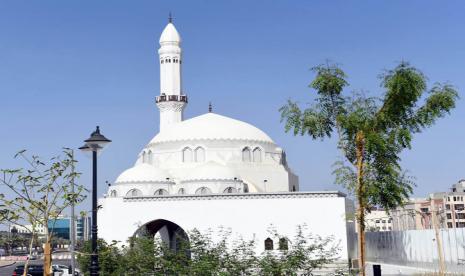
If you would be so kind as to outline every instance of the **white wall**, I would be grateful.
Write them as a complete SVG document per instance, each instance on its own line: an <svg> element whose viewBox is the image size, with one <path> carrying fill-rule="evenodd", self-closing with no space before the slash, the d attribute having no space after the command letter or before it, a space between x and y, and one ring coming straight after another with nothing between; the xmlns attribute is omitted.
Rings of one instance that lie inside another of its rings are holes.
<svg viewBox="0 0 465 276"><path fill-rule="evenodd" d="M263 241L270 236L267 230L273 224L279 233L293 239L297 225L306 224L310 233L325 236L333 236L341 242L341 260L348 260L347 244L346 199L343 194L336 192L300 192L294 193L286 192L284 193L252 194L224 194L169 196L130 198L103 198L98 202L103 206L99 211L99 236L109 241L113 240L126 241L128 237L133 235L139 226L154 220L163 219L176 223L186 231L196 228L202 231L209 229L216 231L221 226L231 229L233 233L242 235L246 239L255 238L259 247L258 250L263 250ZM279 244L275 240L275 245Z"/></svg>

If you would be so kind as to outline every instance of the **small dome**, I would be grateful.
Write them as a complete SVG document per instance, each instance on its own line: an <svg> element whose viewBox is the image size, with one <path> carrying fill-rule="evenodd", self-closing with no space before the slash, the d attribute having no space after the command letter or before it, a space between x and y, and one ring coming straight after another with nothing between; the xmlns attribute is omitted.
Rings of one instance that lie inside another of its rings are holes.
<svg viewBox="0 0 465 276"><path fill-rule="evenodd" d="M173 43L179 43L181 42L181 38L179 34L174 25L171 22L167 24L160 37L159 43L161 44L166 43L172 42Z"/></svg>
<svg viewBox="0 0 465 276"><path fill-rule="evenodd" d="M137 165L125 171L119 175L115 182L116 184L121 183L144 182L170 182L170 176L164 171L151 165L145 164L137 164Z"/></svg>
<svg viewBox="0 0 465 276"><path fill-rule="evenodd" d="M259 129L247 123L213 113L207 113L202 115L177 123L164 130L154 137L150 143L159 143L177 141L202 140L247 140L274 143L272 139L265 133Z"/></svg>
<svg viewBox="0 0 465 276"><path fill-rule="evenodd" d="M234 180L238 178L238 176L234 170L228 167L212 161L203 164L198 166L193 169L193 172L183 179L183 181L209 180Z"/></svg>

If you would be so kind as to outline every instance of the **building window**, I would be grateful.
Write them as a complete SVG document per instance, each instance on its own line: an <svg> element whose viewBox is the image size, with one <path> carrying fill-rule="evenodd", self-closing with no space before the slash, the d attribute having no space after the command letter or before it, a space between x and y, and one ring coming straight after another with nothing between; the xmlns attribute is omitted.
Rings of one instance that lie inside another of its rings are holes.
<svg viewBox="0 0 465 276"><path fill-rule="evenodd" d="M186 163L192 162L193 158L192 157L193 153L192 155L192 149L191 149L188 147L187 147L183 149L182 156L182 161Z"/></svg>
<svg viewBox="0 0 465 276"><path fill-rule="evenodd" d="M147 162L150 164L152 164L152 153L150 149L147 154Z"/></svg>
<svg viewBox="0 0 465 276"><path fill-rule="evenodd" d="M115 190L111 190L110 195L110 197L117 197L117 192Z"/></svg>
<svg viewBox="0 0 465 276"><path fill-rule="evenodd" d="M142 163L145 163L146 161L146 153L144 150L142 153Z"/></svg>
<svg viewBox="0 0 465 276"><path fill-rule="evenodd" d="M279 241L279 250L288 250L288 240L285 238L280 238Z"/></svg>
<svg viewBox="0 0 465 276"><path fill-rule="evenodd" d="M233 187L229 187L225 189L224 192L225 193L236 193L237 192L235 188Z"/></svg>
<svg viewBox="0 0 465 276"><path fill-rule="evenodd" d="M376 220L375 223L380 223L380 220Z"/></svg>
<svg viewBox="0 0 465 276"><path fill-rule="evenodd" d="M265 250L273 250L273 240L271 238L267 238L264 242Z"/></svg>
<svg viewBox="0 0 465 276"><path fill-rule="evenodd" d="M261 149L257 147L253 151L253 162L261 162L262 160L262 158Z"/></svg>
<svg viewBox="0 0 465 276"><path fill-rule="evenodd" d="M159 189L155 191L154 195L161 195L159 196L164 195L168 195L169 193L167 190L163 189Z"/></svg>
<svg viewBox="0 0 465 276"><path fill-rule="evenodd" d="M446 214L447 218L448 219L452 219L452 215L449 213Z"/></svg>
<svg viewBox="0 0 465 276"><path fill-rule="evenodd" d="M195 150L195 162L204 162L205 160L205 150L201 147L197 147Z"/></svg>
<svg viewBox="0 0 465 276"><path fill-rule="evenodd" d="M292 190L294 193L296 190L296 188L294 184Z"/></svg>
<svg viewBox="0 0 465 276"><path fill-rule="evenodd" d="M209 188L205 187L200 187L202 188L197 189L195 193L196 194L211 194L211 190Z"/></svg>
<svg viewBox="0 0 465 276"><path fill-rule="evenodd" d="M129 197L135 197L142 196L142 192L138 189L131 189L131 190L127 192L126 196Z"/></svg>
<svg viewBox="0 0 465 276"><path fill-rule="evenodd" d="M453 228L452 222L447 222L447 227L449 228Z"/></svg>
<svg viewBox="0 0 465 276"><path fill-rule="evenodd" d="M249 148L247 147L242 150L242 161L245 162L251 162L251 152Z"/></svg>
<svg viewBox="0 0 465 276"><path fill-rule="evenodd" d="M455 204L454 207L455 210L459 211L464 210L464 204Z"/></svg>
<svg viewBox="0 0 465 276"><path fill-rule="evenodd" d="M445 206L447 210L450 210L450 204L446 204Z"/></svg>
<svg viewBox="0 0 465 276"><path fill-rule="evenodd" d="M243 189L244 193L248 193L249 191L248 185L244 183L243 185Z"/></svg>
<svg viewBox="0 0 465 276"><path fill-rule="evenodd" d="M178 191L178 194L186 194L185 189L184 188L180 188Z"/></svg>

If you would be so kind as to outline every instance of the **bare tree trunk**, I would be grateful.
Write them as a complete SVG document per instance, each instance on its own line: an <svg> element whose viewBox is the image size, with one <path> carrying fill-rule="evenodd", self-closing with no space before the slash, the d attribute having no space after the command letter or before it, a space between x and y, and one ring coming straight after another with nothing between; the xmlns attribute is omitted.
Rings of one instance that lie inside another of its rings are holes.
<svg viewBox="0 0 465 276"><path fill-rule="evenodd" d="M44 272L43 276L51 276L51 255L52 251L51 244L51 237L48 228L48 220L46 220L45 225L45 231L46 241L44 245Z"/></svg>
<svg viewBox="0 0 465 276"><path fill-rule="evenodd" d="M24 267L23 276L26 276L28 271L28 267L30 258L32 254L32 249L34 237L34 234L31 234L31 239L29 245L29 251L28 249L29 255L24 265Z"/></svg>
<svg viewBox="0 0 465 276"><path fill-rule="evenodd" d="M357 208L357 213L358 227L357 231L358 237L358 261L360 272L359 276L365 276L365 210L366 206L365 191L365 187L363 179L364 173L364 136L363 132L359 131L356 136L356 141L357 181L357 186L356 193L358 205Z"/></svg>

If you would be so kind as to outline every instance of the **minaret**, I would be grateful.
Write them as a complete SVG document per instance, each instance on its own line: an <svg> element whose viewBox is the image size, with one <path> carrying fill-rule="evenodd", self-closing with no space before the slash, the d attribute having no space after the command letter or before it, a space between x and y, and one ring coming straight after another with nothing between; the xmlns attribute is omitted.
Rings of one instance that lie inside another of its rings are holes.
<svg viewBox="0 0 465 276"><path fill-rule="evenodd" d="M159 55L160 73L160 96L156 96L156 103L160 111L160 132L166 129L171 125L181 122L183 119L183 111L187 103L187 96L183 94L181 78L182 52L180 47L181 39L179 34L172 22L171 16L170 14L169 22L163 31L160 38L159 42L161 46L158 51Z"/></svg>

